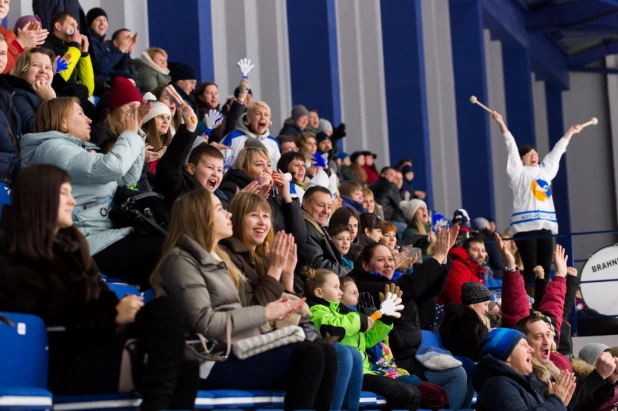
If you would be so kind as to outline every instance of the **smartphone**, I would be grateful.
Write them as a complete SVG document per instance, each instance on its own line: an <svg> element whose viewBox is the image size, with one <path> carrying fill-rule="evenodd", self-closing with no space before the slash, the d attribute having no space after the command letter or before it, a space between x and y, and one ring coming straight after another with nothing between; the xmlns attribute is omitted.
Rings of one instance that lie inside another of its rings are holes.
<svg viewBox="0 0 618 411"><path fill-rule="evenodd" d="M413 247L408 250L408 257L413 257L417 255L421 254L422 250L421 249L416 247Z"/></svg>

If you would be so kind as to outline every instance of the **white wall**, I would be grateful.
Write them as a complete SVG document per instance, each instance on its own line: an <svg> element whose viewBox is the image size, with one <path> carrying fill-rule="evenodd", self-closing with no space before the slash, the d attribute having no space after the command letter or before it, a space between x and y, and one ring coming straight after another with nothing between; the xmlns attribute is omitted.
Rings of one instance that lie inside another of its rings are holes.
<svg viewBox="0 0 618 411"><path fill-rule="evenodd" d="M449 0L422 0L421 4L423 28L423 37L425 57L425 69L429 126L434 209L449 216L462 205L459 166L457 125L454 80L451 43L449 4Z"/></svg>
<svg viewBox="0 0 618 411"><path fill-rule="evenodd" d="M147 0L79 0L85 14L93 7L102 7L108 15L109 23L107 38L110 39L114 31L121 28L126 28L139 33L138 37L138 41L134 50L133 57L138 57L142 51L148 48L149 40L148 27ZM12 29L15 22L21 16L33 14L32 4L32 0L12 0L10 6L10 11L7 17L8 21L8 27Z"/></svg>
<svg viewBox="0 0 618 411"><path fill-rule="evenodd" d="M564 129L567 130L571 125L588 121L592 117L597 117L600 123L596 126L587 128L581 133L574 136L568 148L567 155L571 220L571 230L575 232L616 229L617 221L614 180L612 158L612 140L607 92L607 80L603 74L570 72L570 90L563 93L564 119ZM616 236L612 234L574 237L575 259L585 259L598 249L616 243Z"/></svg>
<svg viewBox="0 0 618 411"><path fill-rule="evenodd" d="M549 152L551 147L550 147L548 127L547 110L546 102L545 81L537 81L534 72L532 75L533 98L534 106L534 119L537 151L542 155Z"/></svg>
<svg viewBox="0 0 618 411"><path fill-rule="evenodd" d="M344 141L345 150L349 153L359 150L370 150L378 155L377 164L378 168L389 163L389 153L382 43L381 16L379 0L349 0L336 2L337 32L341 95L341 105L342 121L346 123L347 136Z"/></svg>
<svg viewBox="0 0 618 411"><path fill-rule="evenodd" d="M506 172L507 155L503 136L494 121L490 120L490 127L493 177L495 212L495 218L498 230L501 232L509 226L513 205L513 195ZM504 84L505 80L503 67L502 46L501 42L492 40L489 30L484 30L484 34L488 95L489 99L488 106L502 114L508 125L508 119L506 115L506 101Z"/></svg>
<svg viewBox="0 0 618 411"><path fill-rule="evenodd" d="M254 99L264 100L271 106L272 116L271 134L277 135L285 119L290 116L292 104L291 94L286 2L278 0L260 0L258 5L257 0L211 0L211 7L215 82L219 85L221 100L231 95L242 79L242 75L237 65L238 60L246 57L251 59L256 66L250 74Z"/></svg>

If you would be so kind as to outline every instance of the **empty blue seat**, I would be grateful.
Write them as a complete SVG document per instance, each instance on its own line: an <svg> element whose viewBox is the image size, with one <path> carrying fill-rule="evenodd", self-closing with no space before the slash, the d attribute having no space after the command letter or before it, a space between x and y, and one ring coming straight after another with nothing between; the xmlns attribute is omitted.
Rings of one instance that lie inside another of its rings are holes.
<svg viewBox="0 0 618 411"><path fill-rule="evenodd" d="M115 292L119 299L121 299L127 295L131 295L142 296L138 289L130 285L121 283L108 283L108 287L109 287L111 291Z"/></svg>
<svg viewBox="0 0 618 411"><path fill-rule="evenodd" d="M52 394L46 390L48 361L47 352L47 335L45 325L41 319L32 315L0 312L0 409L20 409L49 410L52 406Z"/></svg>
<svg viewBox="0 0 618 411"><path fill-rule="evenodd" d="M421 344L425 346L431 346L435 347L444 348L442 344L441 338L440 334L436 332L436 333L426 330L421 330L422 340Z"/></svg>

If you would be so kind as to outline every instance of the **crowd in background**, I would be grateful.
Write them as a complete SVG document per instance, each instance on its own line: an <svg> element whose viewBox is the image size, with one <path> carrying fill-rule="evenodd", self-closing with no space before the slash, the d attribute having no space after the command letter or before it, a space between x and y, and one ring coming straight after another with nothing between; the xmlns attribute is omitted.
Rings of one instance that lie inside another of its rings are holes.
<svg viewBox="0 0 618 411"><path fill-rule="evenodd" d="M20 17L12 30L0 29L0 175L12 194L0 218L0 310L39 315L48 327L63 326L67 331L49 335L49 388L55 396L139 391L143 410L193 409L197 389L286 389L285 409L358 410L361 389L385 396L388 409L468 409L476 392L478 410L613 410L618 402L618 349L591 343L574 356L569 317L575 303L578 311L590 313L581 297L577 270L568 266L564 248L552 244L557 225L549 188L570 138L582 129L574 125L542 162L533 147L518 147L499 113L492 113L504 136L509 156L507 171L516 197L511 231L500 234L491 216L470 216L465 209L456 209L450 219L429 209L427 194L415 187L413 161L404 158L395 166L377 167L377 156L369 151L344 152L345 126L320 117L319 110L296 104L283 124L272 124L270 106L253 94L249 77L254 66L250 59L239 60L239 86L229 94L182 62L168 62L166 50L152 46L135 59L131 58L138 34L124 28L109 34L107 14L102 8L57 10L35 0L35 15ZM110 277L156 294L149 302L137 296L119 297L106 285ZM440 333L444 348L423 344L421 330ZM615 334L618 326L609 318L596 321L596 331ZM7 16L10 2L1 1L0 20ZM203 345L187 345L196 336L203 337ZM499 299L489 290L501 288Z"/></svg>

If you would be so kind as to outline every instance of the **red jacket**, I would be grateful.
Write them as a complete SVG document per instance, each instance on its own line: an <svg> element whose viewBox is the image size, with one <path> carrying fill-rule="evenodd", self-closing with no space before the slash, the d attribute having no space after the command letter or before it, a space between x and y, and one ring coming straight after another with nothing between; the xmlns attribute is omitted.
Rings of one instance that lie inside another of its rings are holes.
<svg viewBox="0 0 618 411"><path fill-rule="evenodd" d="M518 321L530 314L529 302L525 288L524 279L518 269L512 272L505 271L503 275L502 302L501 308L502 312L502 327L513 328ZM555 276L552 280L546 287L545 293L539 305L539 311L547 315L554 317L556 322L556 332L559 334L563 318L563 314L566 290L566 278Z"/></svg>
<svg viewBox="0 0 618 411"><path fill-rule="evenodd" d="M367 165L364 165L363 168L365 171L367 176L366 183L368 185L372 184L378 180L379 178L377 171L375 171L374 167L371 167Z"/></svg>
<svg viewBox="0 0 618 411"><path fill-rule="evenodd" d="M16 41L17 37L13 31L6 29L0 25L0 32L5 38L8 46L8 50L7 57L8 57L6 66L2 74L6 74L15 67L17 61L21 55L24 51L20 44Z"/></svg>
<svg viewBox="0 0 618 411"><path fill-rule="evenodd" d="M487 271L483 267L470 260L468 255L461 245L450 249L449 256L452 261L452 265L451 270L442 294L440 294L438 302L445 305L451 302L462 303L461 298L461 293L462 285L466 282L476 282L484 284L483 274Z"/></svg>

